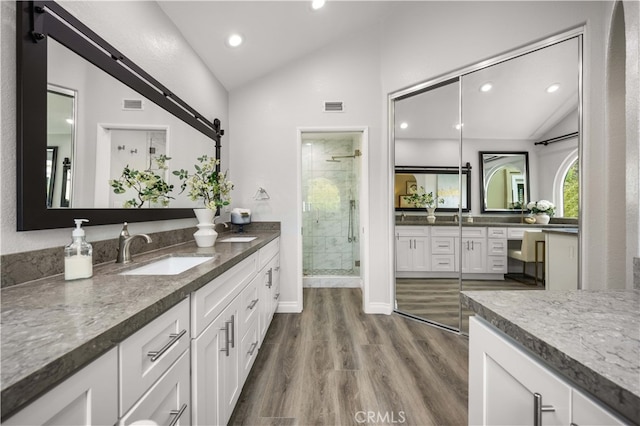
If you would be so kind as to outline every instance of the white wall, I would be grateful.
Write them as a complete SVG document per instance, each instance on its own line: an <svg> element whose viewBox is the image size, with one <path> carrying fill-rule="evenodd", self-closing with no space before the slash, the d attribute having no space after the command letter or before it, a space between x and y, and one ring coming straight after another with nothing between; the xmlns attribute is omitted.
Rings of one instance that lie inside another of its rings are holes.
<svg viewBox="0 0 640 426"><path fill-rule="evenodd" d="M607 220L607 211L598 208L607 169L604 160L604 55L611 8L609 2L555 2L407 2L397 6L397 10L370 32L360 32L357 38L324 49L275 73L230 93L230 122L234 132L231 142L232 169L240 194L235 200L249 207L258 207L250 200L258 184L275 193L270 203L257 209L256 220L281 220L283 227L283 300L292 307L298 304L296 287L300 278L296 276L296 240L300 231L296 218L295 194L299 183L295 180L295 128L303 125L371 125L370 174L370 290L368 303L392 309L392 211L387 120L387 94L582 25L588 27L585 39L584 184L587 189L583 195L583 240L582 269L589 288L605 286L607 269L603 260L601 242L606 240L602 223ZM321 100L345 100L348 111L341 115L320 113Z"/></svg>
<svg viewBox="0 0 640 426"><path fill-rule="evenodd" d="M85 23L132 60L209 119L220 118L223 129L228 129L228 99L226 91L199 58L155 2L116 2L64 1L60 4ZM2 75L1 98L1 122L0 126L1 142L0 154L1 168L0 186L1 210L1 240L0 253L7 254L66 245L70 237L70 229L40 231L16 232L16 128L15 107L16 103L15 56L15 2L0 1L1 36L0 55ZM138 223L130 225L131 232L153 232L182 228L195 225L195 219ZM87 239L91 241L114 238L118 235L121 225L87 227ZM228 162L229 151L223 148L223 168ZM223 147L227 139L226 135L223 140Z"/></svg>
<svg viewBox="0 0 640 426"><path fill-rule="evenodd" d="M297 195L300 183L297 178L297 127L310 127L369 126L370 146L373 153L369 158L371 193L373 201L367 206L371 215L371 227L377 231L370 233L371 265L385 263L389 253L384 212L386 205L380 203L377 195L385 190L387 169L381 151L386 150L386 141L382 136L382 93L380 89L377 29L358 34L336 46L322 50L275 73L230 93L230 124L234 131L230 143L231 156L230 173L235 185L233 206L252 208L254 221L275 220L282 222L281 237L281 310L297 311L301 309L300 289L302 277L297 274L299 260L300 226L297 222L298 212ZM385 292L387 280L384 276L371 277L376 290L370 294L371 300L389 300ZM322 113L323 101L344 101L345 113ZM259 185L264 187L272 198L267 201L256 201L252 199Z"/></svg>

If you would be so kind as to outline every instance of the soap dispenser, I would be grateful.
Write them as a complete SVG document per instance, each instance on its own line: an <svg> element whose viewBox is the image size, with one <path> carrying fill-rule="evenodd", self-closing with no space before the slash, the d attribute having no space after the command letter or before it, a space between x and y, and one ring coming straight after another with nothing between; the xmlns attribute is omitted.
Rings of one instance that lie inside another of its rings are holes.
<svg viewBox="0 0 640 426"><path fill-rule="evenodd" d="M74 219L76 226L72 233L72 242L65 247L65 260L64 264L65 276L65 280L70 280L88 278L92 276L92 246L85 240L85 231L81 228L82 222L88 222L88 219Z"/></svg>

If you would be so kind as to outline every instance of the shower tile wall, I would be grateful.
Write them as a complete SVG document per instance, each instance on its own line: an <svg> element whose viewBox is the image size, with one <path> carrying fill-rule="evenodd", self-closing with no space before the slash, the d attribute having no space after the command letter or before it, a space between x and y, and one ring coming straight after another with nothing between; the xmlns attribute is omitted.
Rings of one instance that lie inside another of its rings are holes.
<svg viewBox="0 0 640 426"><path fill-rule="evenodd" d="M360 147L351 138L341 140L305 140L302 147L303 199L303 271L305 275L359 275L359 267L354 266L358 256L359 242L355 241L349 242L351 200L355 200L355 208L351 213L353 234L358 237L358 189L359 158L341 158L338 162L328 161L334 156L346 156L353 155L355 149Z"/></svg>

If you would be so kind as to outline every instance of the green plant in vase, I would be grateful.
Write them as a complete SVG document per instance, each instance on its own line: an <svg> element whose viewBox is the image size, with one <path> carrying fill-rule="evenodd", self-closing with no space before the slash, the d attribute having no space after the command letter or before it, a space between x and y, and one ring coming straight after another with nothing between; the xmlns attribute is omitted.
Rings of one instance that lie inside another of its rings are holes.
<svg viewBox="0 0 640 426"><path fill-rule="evenodd" d="M167 183L160 173L168 169L166 162L172 158L163 155L156 156L153 160L157 165L157 170L138 170L130 168L128 164L124 168L120 177L109 181L111 187L116 194L122 194L126 193L128 189L132 189L137 193L136 197L125 201L123 205L124 208L142 208L147 203L151 204L155 203L159 204L163 207L167 207L173 198L169 194L173 190L174 186Z"/></svg>

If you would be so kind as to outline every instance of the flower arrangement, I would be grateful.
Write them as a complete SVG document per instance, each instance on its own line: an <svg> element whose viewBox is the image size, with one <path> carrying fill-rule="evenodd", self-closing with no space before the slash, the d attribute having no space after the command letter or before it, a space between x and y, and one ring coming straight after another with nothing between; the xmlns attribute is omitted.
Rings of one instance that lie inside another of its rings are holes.
<svg viewBox="0 0 640 426"><path fill-rule="evenodd" d="M141 171L131 168L128 165L124 168L120 178L108 181L116 194L123 194L129 189L134 189L137 193L137 197L124 201L123 208L142 208L146 202L151 203L159 203L164 207L168 206L170 199L174 199L168 194L173 190L174 186L167 183L162 176L151 170L145 170ZM166 161L172 159L164 154L154 158L159 170L163 171L167 169Z"/></svg>
<svg viewBox="0 0 640 426"><path fill-rule="evenodd" d="M548 214L549 216L553 216L555 212L555 205L551 202L547 200L540 200L538 201L533 201L528 203L526 207L530 211L535 214Z"/></svg>
<svg viewBox="0 0 640 426"><path fill-rule="evenodd" d="M199 164L195 164L195 173L191 174L187 171L183 169L173 172L179 179L183 181L181 185L181 192L189 187L188 195L192 201L202 199L204 202L204 207L213 210L223 206L229 205L231 200L229 195L234 186L232 182L228 180L226 173L216 172L216 166L220 164L220 161L214 157L203 156L197 158Z"/></svg>
<svg viewBox="0 0 640 426"><path fill-rule="evenodd" d="M406 202L413 205L417 208L423 207L432 208L437 207L436 204L443 204L445 199L438 197L434 197L433 192L426 193L424 187L420 186L419 189L410 195L404 196Z"/></svg>

